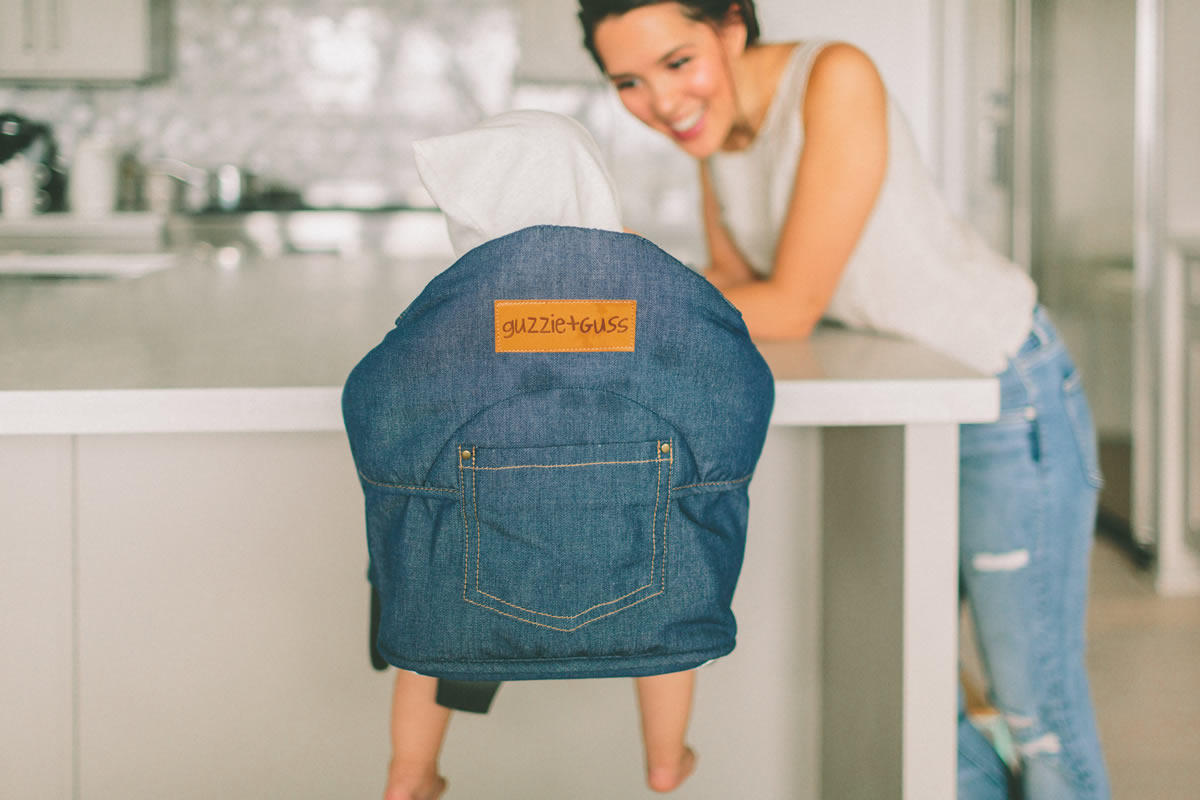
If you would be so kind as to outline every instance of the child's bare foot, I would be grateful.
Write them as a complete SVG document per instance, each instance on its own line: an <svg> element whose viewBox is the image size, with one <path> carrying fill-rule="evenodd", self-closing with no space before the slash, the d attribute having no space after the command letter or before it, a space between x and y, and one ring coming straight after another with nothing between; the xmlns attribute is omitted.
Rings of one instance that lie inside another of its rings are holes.
<svg viewBox="0 0 1200 800"><path fill-rule="evenodd" d="M677 763L673 764L651 764L648 769L647 782L650 788L657 792L670 792L682 784L694 771L696 763L696 755L690 747L685 747Z"/></svg>
<svg viewBox="0 0 1200 800"><path fill-rule="evenodd" d="M431 771L407 770L403 766L393 763L389 771L388 781L383 800L439 800L447 786L445 779Z"/></svg>

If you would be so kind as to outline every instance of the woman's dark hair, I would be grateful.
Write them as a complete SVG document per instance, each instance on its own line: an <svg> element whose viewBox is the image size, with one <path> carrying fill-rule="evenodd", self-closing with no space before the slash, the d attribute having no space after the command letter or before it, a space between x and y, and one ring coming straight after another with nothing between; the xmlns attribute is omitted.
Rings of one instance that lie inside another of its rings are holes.
<svg viewBox="0 0 1200 800"><path fill-rule="evenodd" d="M753 0L580 0L578 16L583 29L583 44L603 73L605 67L595 48L594 35L597 24L611 16L619 16L641 7L673 2L680 7L685 15L694 20L718 25L725 21L730 11L736 8L740 14L747 30L747 45L754 44L759 36L759 27Z"/></svg>

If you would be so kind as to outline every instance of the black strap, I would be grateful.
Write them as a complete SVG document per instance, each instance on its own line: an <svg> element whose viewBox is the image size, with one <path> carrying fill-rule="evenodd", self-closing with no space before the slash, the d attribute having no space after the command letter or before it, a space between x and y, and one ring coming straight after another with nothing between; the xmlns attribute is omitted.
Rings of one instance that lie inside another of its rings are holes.
<svg viewBox="0 0 1200 800"><path fill-rule="evenodd" d="M438 679L436 702L441 706L455 710L482 714L486 714L501 684L497 681L465 681Z"/></svg>
<svg viewBox="0 0 1200 800"><path fill-rule="evenodd" d="M498 681L459 681L438 679L436 702L444 707L456 710L483 714L487 713L500 685ZM378 591L372 586L370 604L369 653L372 667L380 672L390 667L376 646L381 622L382 608Z"/></svg>
<svg viewBox="0 0 1200 800"><path fill-rule="evenodd" d="M389 665L378 649L377 642L381 621L381 600L378 592L373 586L371 589L369 643L369 651L371 663L374 669L380 671L386 670Z"/></svg>

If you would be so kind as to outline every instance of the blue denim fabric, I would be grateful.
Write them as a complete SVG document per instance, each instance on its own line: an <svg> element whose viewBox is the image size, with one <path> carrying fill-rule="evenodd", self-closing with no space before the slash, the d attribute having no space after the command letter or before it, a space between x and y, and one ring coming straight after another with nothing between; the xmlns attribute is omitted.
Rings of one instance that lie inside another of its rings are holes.
<svg viewBox="0 0 1200 800"><path fill-rule="evenodd" d="M432 281L397 321L396 327L352 370L343 392L343 416L365 497L370 565L367 575L383 600L378 650L395 666L447 679L490 680L636 676L691 669L734 648L736 625L730 606L744 551L749 480L763 446L773 402L774 381L736 311L706 280L639 236L578 228L537 226L491 241L469 252ZM636 345L634 352L496 353L492 301L536 298L637 300Z"/></svg>
<svg viewBox="0 0 1200 800"><path fill-rule="evenodd" d="M1021 758L1020 780L1027 800L1109 797L1108 782L1092 707L1085 665L1084 632L1089 561L1100 481L1094 425L1077 370L1043 308L1037 308L1030 337L1000 377L1002 414L995 423L962 426L960 492L961 575L996 707L1004 714ZM972 799L973 766L960 760L960 797Z"/></svg>
<svg viewBox="0 0 1200 800"><path fill-rule="evenodd" d="M1007 767L995 748L979 730L975 728L966 715L964 692L960 685L958 699L957 734L957 799L962 800L1009 800L1011 776Z"/></svg>

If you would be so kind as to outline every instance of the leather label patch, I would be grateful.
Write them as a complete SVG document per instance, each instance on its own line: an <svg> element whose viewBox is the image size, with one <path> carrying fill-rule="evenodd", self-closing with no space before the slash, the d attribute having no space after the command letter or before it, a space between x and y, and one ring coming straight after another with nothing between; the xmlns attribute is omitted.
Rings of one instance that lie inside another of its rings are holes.
<svg viewBox="0 0 1200 800"><path fill-rule="evenodd" d="M635 350L637 305L635 300L585 300L568 299L564 300L494 300L495 352L553 353L558 352L631 352Z"/></svg>

